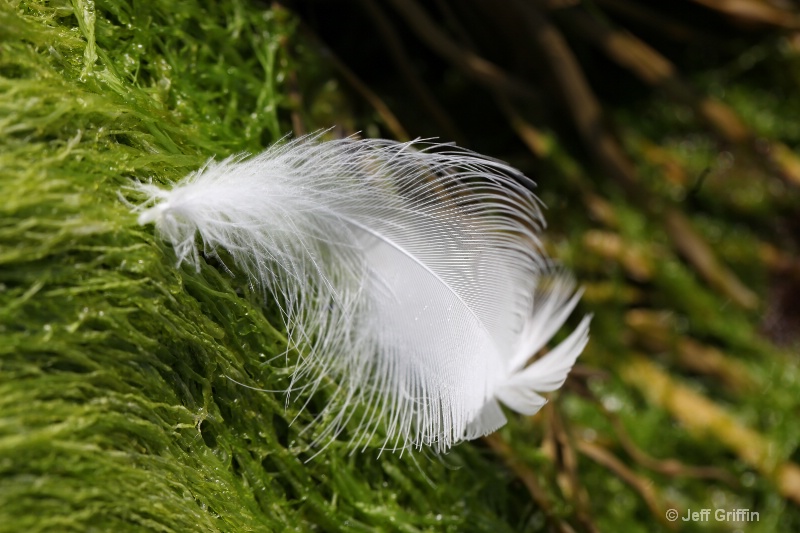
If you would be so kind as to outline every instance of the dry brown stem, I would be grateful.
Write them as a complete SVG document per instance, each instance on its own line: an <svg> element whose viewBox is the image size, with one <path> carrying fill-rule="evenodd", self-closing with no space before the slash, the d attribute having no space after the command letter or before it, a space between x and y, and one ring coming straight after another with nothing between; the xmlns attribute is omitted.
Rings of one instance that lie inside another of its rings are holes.
<svg viewBox="0 0 800 533"><path fill-rule="evenodd" d="M729 298L734 303L746 309L756 309L759 303L758 297L739 280L734 274L718 261L710 247L695 231L683 213L675 209L669 209L664 218L665 228L671 240L678 251L710 285Z"/></svg>
<svg viewBox="0 0 800 533"><path fill-rule="evenodd" d="M482 438L484 442L501 458L506 465L526 487L532 499L545 515L550 523L561 533L575 533L570 525L554 515L550 498L539 483L534 473L519 459L514 451L498 432Z"/></svg>
<svg viewBox="0 0 800 533"><path fill-rule="evenodd" d="M609 451L601 446L585 440L577 440L576 446L580 452L609 470L635 490L642 498L654 516L658 518L668 527L676 525L664 519L666 509L659 501L659 497L652 482L637 474Z"/></svg>
<svg viewBox="0 0 800 533"><path fill-rule="evenodd" d="M723 13L744 22L763 24L780 28L793 29L800 28L800 19L796 13L767 2L754 0L692 0L696 3Z"/></svg>
<svg viewBox="0 0 800 533"><path fill-rule="evenodd" d="M523 0L513 0L530 31L533 41L542 54L568 108L572 119L582 137L585 144L608 174L630 188L635 182L635 168L606 124L600 104L591 89L578 62L564 38L535 2L527 2Z"/></svg>

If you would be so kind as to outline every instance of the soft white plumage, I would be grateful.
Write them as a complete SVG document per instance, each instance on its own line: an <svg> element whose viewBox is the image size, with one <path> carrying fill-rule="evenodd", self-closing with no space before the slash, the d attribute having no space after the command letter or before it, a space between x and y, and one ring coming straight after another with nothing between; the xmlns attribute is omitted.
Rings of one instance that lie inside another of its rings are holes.
<svg viewBox="0 0 800 533"><path fill-rule="evenodd" d="M452 146L349 139L321 142L318 134L273 146L256 157L234 156L219 162L211 161L167 191L149 183L137 186L150 197L138 210L140 224L155 222L158 232L173 245L179 262L188 261L199 267L198 234L206 252L224 249L282 309L291 343L305 355L292 382L315 388L320 379L333 376L339 387L328 409L326 437L335 435L346 424L356 427L356 442L367 442L381 425L387 429L386 448L430 445L441 451L460 441L488 434L507 422L499 403L523 414L534 414L546 401L539 393L559 388L588 340L588 316L564 342L530 365L526 365L563 324L578 302L571 279L541 255L537 233L544 226L537 200L527 186L531 183L510 166ZM352 421L356 403L367 407Z"/></svg>

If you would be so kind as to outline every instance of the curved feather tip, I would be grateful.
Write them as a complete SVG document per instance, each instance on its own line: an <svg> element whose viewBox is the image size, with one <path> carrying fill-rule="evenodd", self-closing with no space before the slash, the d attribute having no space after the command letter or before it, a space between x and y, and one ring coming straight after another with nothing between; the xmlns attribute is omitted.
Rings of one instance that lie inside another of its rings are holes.
<svg viewBox="0 0 800 533"><path fill-rule="evenodd" d="M572 279L543 256L537 235L545 224L529 180L505 164L449 145L346 139L324 142L315 134L275 145L255 157L234 156L218 162L211 161L166 191L152 184L137 185L150 199L137 208L140 224L155 223L158 233L173 245L178 261L200 265L197 234L205 251L224 249L261 289L280 303L291 344L306 354L290 385L314 389L329 376L339 384L322 419L328 422L319 438L333 438L346 425L357 428L354 443L366 445L381 431L386 449L431 446L442 452L460 441L491 433L507 422L500 405L530 416L547 401L539 394L560 388L588 339L589 317L584 318L571 335L535 362L526 364L560 329L579 301Z"/></svg>

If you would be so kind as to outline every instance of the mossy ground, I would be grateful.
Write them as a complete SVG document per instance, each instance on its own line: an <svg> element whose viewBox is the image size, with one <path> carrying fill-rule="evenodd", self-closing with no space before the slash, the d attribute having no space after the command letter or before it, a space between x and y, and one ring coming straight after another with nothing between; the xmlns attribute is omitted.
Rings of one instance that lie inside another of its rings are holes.
<svg viewBox="0 0 800 533"><path fill-rule="evenodd" d="M552 225L552 248L587 284L584 311L595 312L592 339L576 381L536 419L516 418L499 434L509 453L481 442L460 445L445 457L349 450L345 435L322 450L308 446L314 435L303 432L324 400L324 391L301 413L302 397L286 406L283 394L253 390L285 388L292 366L278 316L242 280L209 261L199 272L175 268L173 251L137 222L119 193L134 180L174 181L215 155L260 150L290 130L289 114L298 114L312 127L361 124L327 70L325 56L298 33L296 18L284 9L247 2L139 2L75 0L71 2L1 2L0 13L0 532L41 531L537 531L570 523L579 529L635 532L670 528L658 514L669 508L751 509L761 514L755 523L680 523L685 530L790 531L800 529L799 488L791 482L798 455L800 396L796 352L775 347L760 331L765 304L744 308L707 283L680 254L660 220L613 188L587 179L587 171L556 142L538 170L550 179L538 179ZM697 232L763 303L770 295L769 245L791 241L770 235L796 214L797 192L744 155L734 157L697 130L679 107L643 99L616 112L648 194L659 201L658 214L679 200ZM798 146L800 131L783 120L787 109L800 108L764 95L764 84L736 83L725 96L762 137ZM712 94L739 74L725 70L698 79ZM636 448L656 458L711 468L708 473L641 459ZM534 504L522 480L531 472L547 498ZM717 169L695 193L684 194L709 164ZM675 160L689 171L671 181L662 179ZM789 52L766 71L798 67ZM301 105L296 97L298 72L307 95ZM496 152L518 164L520 156ZM617 423L635 446L627 446ZM707 361L706 372L691 359ZM365 132L378 129L367 119Z"/></svg>

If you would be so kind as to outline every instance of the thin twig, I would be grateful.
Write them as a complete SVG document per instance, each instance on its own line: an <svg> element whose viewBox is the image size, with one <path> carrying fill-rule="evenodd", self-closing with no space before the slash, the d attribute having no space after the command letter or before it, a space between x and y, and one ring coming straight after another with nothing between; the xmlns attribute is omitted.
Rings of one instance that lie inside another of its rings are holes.
<svg viewBox="0 0 800 533"><path fill-rule="evenodd" d="M324 55L348 83L374 108L381 118L396 140L403 141L407 141L411 138L398 119L390 109L377 94L373 91L340 59L321 40L312 30L303 24L303 28L307 36L322 50Z"/></svg>
<svg viewBox="0 0 800 533"><path fill-rule="evenodd" d="M453 121L439 104L436 99L419 77L406 53L401 40L387 16L374 0L359 0L371 17L377 28L379 34L384 41L396 66L411 90L436 123L450 139L460 144L465 144L465 139L458 129Z"/></svg>
<svg viewBox="0 0 800 533"><path fill-rule="evenodd" d="M665 510L660 503L652 482L644 479L629 468L620 460L610 452L602 447L584 440L577 440L576 445L579 451L600 465L605 467L638 492L652 513L666 525L674 528L676 524L665 520Z"/></svg>
<svg viewBox="0 0 800 533"><path fill-rule="evenodd" d="M715 479L726 483L732 486L738 486L738 482L734 476L720 468L708 466L707 467L687 465L675 459L667 459L659 460L646 453L634 443L618 416L604 408L603 412L614 427L615 433L622 447L631 458L639 464L648 469L670 477L690 477L698 479Z"/></svg>
<svg viewBox="0 0 800 533"><path fill-rule="evenodd" d="M536 96L535 92L526 84L493 63L481 57L470 51L464 49L451 39L434 23L423 9L413 0L390 0L397 11L401 14L421 40L439 54L486 87L502 91L512 95L532 98Z"/></svg>
<svg viewBox="0 0 800 533"><path fill-rule="evenodd" d="M693 266L702 277L711 285L738 305L746 309L754 309L758 307L759 301L757 295L745 286L733 273L717 260L711 248L694 230L685 215L676 209L669 209L664 217L665 227L670 238L678 250Z"/></svg>
<svg viewBox="0 0 800 533"><path fill-rule="evenodd" d="M535 43L540 49L568 107L572 119L583 139L584 143L607 172L629 189L635 184L635 168L605 123L600 104L590 88L577 60L562 35L535 3L522 0L513 0L530 31Z"/></svg>
<svg viewBox="0 0 800 533"><path fill-rule="evenodd" d="M600 5L623 16L636 21L677 41L697 41L709 38L707 33L702 33L671 17L663 13L651 11L649 4L632 0L594 0Z"/></svg>
<svg viewBox="0 0 800 533"><path fill-rule="evenodd" d="M748 0L692 0L696 3L715 10L740 20L758 23L785 29L800 29L800 18L797 13L776 6L764 1Z"/></svg>
<svg viewBox="0 0 800 533"><path fill-rule="evenodd" d="M554 515L549 497L536 478L535 474L517 457L514 451L498 432L484 437L483 441L500 457L509 469L522 481L536 505L545 515L548 521L559 531L563 533L574 533L573 527Z"/></svg>
<svg viewBox="0 0 800 533"><path fill-rule="evenodd" d="M592 519L588 492L580 482L578 459L574 446L564 426L564 422L554 402L547 404L544 408L549 421L548 425L552 441L557 450L557 463L563 474L559 480L569 489L564 491L575 504L577 518L582 525L584 530L590 533L598 533L598 529Z"/></svg>

